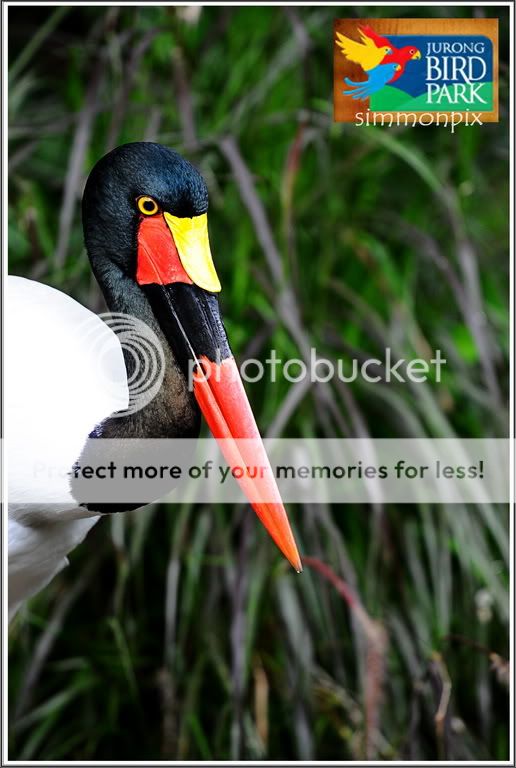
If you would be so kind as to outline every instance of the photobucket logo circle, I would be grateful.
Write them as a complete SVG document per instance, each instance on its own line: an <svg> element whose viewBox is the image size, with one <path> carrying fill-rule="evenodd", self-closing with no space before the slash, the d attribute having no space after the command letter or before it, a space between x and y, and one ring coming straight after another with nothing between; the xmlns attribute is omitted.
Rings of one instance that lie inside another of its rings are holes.
<svg viewBox="0 0 516 768"><path fill-rule="evenodd" d="M113 417L123 417L141 410L155 397L163 383L165 371L165 356L160 339L153 330L143 321L125 313L103 313L90 319L82 328L82 337L91 357L95 362L95 371L99 387L106 396L119 403L118 407L114 409ZM120 355L120 347L123 353L126 379L125 385L121 382Z"/></svg>

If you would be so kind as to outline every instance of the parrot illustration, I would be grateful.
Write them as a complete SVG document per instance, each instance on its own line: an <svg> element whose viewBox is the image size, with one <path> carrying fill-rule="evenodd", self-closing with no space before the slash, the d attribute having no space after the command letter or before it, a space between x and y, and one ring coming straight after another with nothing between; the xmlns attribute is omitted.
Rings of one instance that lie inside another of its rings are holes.
<svg viewBox="0 0 516 768"><path fill-rule="evenodd" d="M360 65L365 72L376 68L386 56L392 53L392 46L388 43L379 47L376 44L371 38L359 31L361 37L363 42L361 43L346 37L338 32L336 34L337 38L336 42L344 56L349 60Z"/></svg>
<svg viewBox="0 0 516 768"><path fill-rule="evenodd" d="M368 72L368 78L366 81L356 82L347 77L343 79L347 85L351 86L353 90L343 91L344 95L351 95L353 99L364 99L369 97L381 89L392 79L394 75L400 68L400 64L391 63L386 64L380 64Z"/></svg>
<svg viewBox="0 0 516 768"><path fill-rule="evenodd" d="M358 28L364 37L374 43L378 48L387 47L391 47L391 52L385 55L385 57L381 60L380 64L394 63L399 64L400 68L396 72L391 82L395 81L403 74L407 62L411 60L421 59L421 53L419 49L413 46L405 46L401 48L396 48L389 39L376 33L370 26L365 25Z"/></svg>

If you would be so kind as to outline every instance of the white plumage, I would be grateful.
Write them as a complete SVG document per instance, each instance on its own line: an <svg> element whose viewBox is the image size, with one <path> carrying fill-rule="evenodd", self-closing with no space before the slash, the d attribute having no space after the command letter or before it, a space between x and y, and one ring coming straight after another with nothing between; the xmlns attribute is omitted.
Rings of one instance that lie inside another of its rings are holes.
<svg viewBox="0 0 516 768"><path fill-rule="evenodd" d="M117 337L101 319L68 296L46 285L18 277L8 277L6 294L6 428L8 468L9 526L9 611L12 616L21 602L40 590L67 563L66 555L82 540L99 517L77 506L69 490L69 472L79 457L86 440L95 426L115 411L128 407L127 375L120 343Z"/></svg>

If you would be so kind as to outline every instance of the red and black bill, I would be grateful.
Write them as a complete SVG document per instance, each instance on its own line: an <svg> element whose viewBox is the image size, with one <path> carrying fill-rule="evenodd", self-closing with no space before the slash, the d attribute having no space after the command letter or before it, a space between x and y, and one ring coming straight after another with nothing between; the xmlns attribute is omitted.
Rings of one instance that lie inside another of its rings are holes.
<svg viewBox="0 0 516 768"><path fill-rule="evenodd" d="M193 393L211 431L218 442L224 456L251 505L279 548L297 571L302 571L301 561L280 494L224 329L216 296L195 284L184 270L172 237L159 219L154 223L144 222L146 229L140 238L137 271L137 279L152 306L153 311L181 369L193 388ZM260 473L252 471L258 466Z"/></svg>

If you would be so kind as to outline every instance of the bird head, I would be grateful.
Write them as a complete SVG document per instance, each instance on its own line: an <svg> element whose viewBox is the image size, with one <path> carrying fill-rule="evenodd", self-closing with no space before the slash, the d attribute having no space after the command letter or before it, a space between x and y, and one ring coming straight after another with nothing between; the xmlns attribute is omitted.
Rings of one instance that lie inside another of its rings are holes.
<svg viewBox="0 0 516 768"><path fill-rule="evenodd" d="M399 49L398 54L400 61L405 62L412 60L417 60L422 58L422 55L419 49L414 46L405 46Z"/></svg>
<svg viewBox="0 0 516 768"><path fill-rule="evenodd" d="M247 466L244 450L252 450L253 465L271 468L222 323L217 297L221 285L214 266L208 234L208 190L197 169L175 152L156 143L138 142L118 147L99 161L88 178L83 197L83 221L86 245L93 269L105 291L122 290L125 283L137 301L146 304L170 347L183 375L192 386L195 399L230 466ZM261 482L244 477L240 483L253 507L278 546L296 569L301 570L300 558L272 471Z"/></svg>

